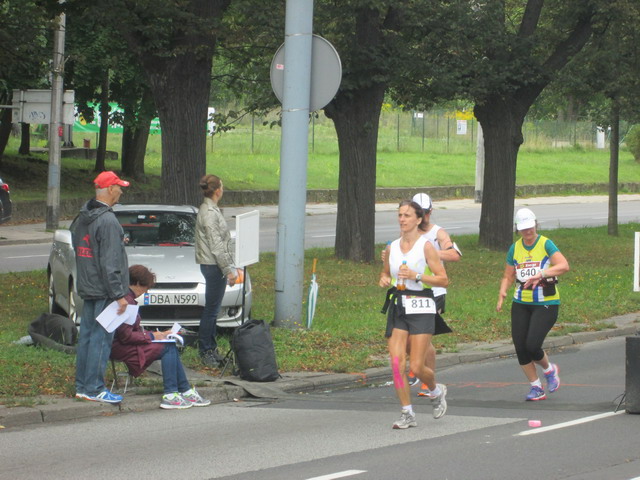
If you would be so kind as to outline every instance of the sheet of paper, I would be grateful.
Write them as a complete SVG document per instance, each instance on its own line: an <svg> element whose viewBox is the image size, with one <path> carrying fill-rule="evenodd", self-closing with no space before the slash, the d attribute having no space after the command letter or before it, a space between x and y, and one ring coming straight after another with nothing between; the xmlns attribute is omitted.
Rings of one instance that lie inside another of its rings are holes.
<svg viewBox="0 0 640 480"><path fill-rule="evenodd" d="M108 333L111 333L123 323L126 323L131 325L134 323L138 313L138 305L128 305L124 313L119 316L117 312L120 305L115 301L110 304L100 313L96 319Z"/></svg>

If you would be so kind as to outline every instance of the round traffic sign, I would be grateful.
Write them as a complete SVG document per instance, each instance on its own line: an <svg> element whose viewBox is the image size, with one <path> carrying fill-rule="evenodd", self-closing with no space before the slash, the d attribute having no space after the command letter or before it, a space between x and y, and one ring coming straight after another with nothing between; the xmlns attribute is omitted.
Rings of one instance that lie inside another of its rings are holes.
<svg viewBox="0 0 640 480"><path fill-rule="evenodd" d="M318 35L313 35L312 42L311 76L310 95L310 111L315 111L321 109L331 101L337 92L341 81L342 71L340 57L331 43ZM270 75L272 88L278 100L282 103L284 86L284 46L284 42L276 52L271 62Z"/></svg>

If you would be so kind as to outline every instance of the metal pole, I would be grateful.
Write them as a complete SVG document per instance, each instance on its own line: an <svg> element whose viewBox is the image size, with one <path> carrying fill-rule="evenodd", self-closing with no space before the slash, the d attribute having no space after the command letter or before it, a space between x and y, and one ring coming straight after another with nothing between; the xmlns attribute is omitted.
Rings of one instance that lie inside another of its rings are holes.
<svg viewBox="0 0 640 480"><path fill-rule="evenodd" d="M255 127L255 117L253 114L251 117L251 152L253 155L254 151L254 147Z"/></svg>
<svg viewBox="0 0 640 480"><path fill-rule="evenodd" d="M49 156L47 202L46 219L46 228L51 230L59 228L60 195L60 176L61 154L63 84L64 57L65 35L66 18L65 13L61 13L57 19L54 37L51 107L51 115L49 127Z"/></svg>
<svg viewBox="0 0 640 480"><path fill-rule="evenodd" d="M426 112L423 112L422 121L422 147L421 151L424 152L425 140L425 122Z"/></svg>
<svg viewBox="0 0 640 480"><path fill-rule="evenodd" d="M315 121L316 115L315 111L312 115L312 144L311 142L312 148L312 153L316 152L315 151Z"/></svg>
<svg viewBox="0 0 640 480"><path fill-rule="evenodd" d="M484 164L485 158L483 131L480 122L478 122L477 135L476 163L475 184L474 203L482 203L483 189Z"/></svg>
<svg viewBox="0 0 640 480"><path fill-rule="evenodd" d="M312 41L313 19L313 0L286 0L284 74L282 110L282 131L280 168L279 213L277 229L277 237L275 291L275 313L274 324L280 327L303 328L302 311L304 261L304 241L308 146Z"/></svg>

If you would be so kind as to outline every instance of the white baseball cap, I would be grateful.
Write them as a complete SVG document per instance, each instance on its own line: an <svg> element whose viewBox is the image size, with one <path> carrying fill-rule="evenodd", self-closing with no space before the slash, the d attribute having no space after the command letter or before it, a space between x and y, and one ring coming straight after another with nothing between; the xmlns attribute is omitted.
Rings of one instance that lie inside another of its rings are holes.
<svg viewBox="0 0 640 480"><path fill-rule="evenodd" d="M415 195L414 195L412 199L412 201L416 203L421 206L422 209L427 213L431 211L432 207L432 203L431 199L429 195L425 193L419 193Z"/></svg>
<svg viewBox="0 0 640 480"><path fill-rule="evenodd" d="M517 230L522 230L531 228L536 226L536 217L534 213L530 209L526 208L521 208L523 209L518 210L515 216L515 224Z"/></svg>

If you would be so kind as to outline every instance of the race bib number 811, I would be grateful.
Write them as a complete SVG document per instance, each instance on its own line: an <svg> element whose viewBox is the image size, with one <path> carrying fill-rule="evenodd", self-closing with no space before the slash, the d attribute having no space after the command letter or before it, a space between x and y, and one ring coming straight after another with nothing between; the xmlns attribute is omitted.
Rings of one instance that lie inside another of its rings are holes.
<svg viewBox="0 0 640 480"><path fill-rule="evenodd" d="M429 297L411 296L402 296L403 304L405 308L405 314L436 314L436 309L435 300Z"/></svg>

